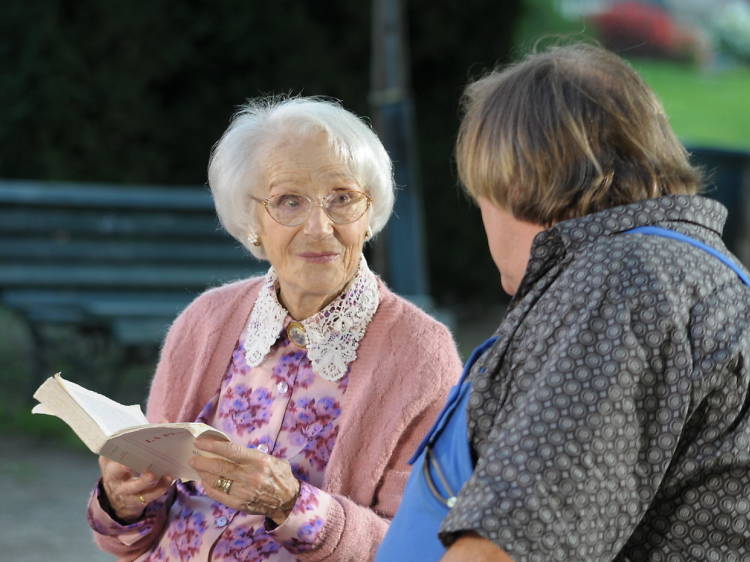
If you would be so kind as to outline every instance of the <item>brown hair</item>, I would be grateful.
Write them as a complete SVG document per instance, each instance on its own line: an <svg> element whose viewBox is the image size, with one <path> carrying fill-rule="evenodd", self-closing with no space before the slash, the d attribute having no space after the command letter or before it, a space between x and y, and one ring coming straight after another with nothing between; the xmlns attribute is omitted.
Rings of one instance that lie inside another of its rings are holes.
<svg viewBox="0 0 750 562"><path fill-rule="evenodd" d="M645 199L670 194L695 194L702 180L700 171L690 165L687 153L672 131L662 106L648 86L624 60L600 47L579 43L553 47L544 52L531 54L521 61L500 71L494 71L467 86L463 99L464 114L456 145L456 158L460 180L473 198L482 197L511 212L516 218L545 225Z"/></svg>

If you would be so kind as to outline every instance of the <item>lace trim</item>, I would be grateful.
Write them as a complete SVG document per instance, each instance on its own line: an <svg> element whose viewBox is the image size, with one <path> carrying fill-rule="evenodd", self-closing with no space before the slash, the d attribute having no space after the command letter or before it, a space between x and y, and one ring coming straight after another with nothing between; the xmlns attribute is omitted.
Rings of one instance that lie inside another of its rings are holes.
<svg viewBox="0 0 750 562"><path fill-rule="evenodd" d="M330 381L337 381L347 373L348 365L357 358L357 348L379 304L379 295L376 277L369 269L364 258L362 258L356 275L347 288L321 311L300 323L305 327L307 338L307 353L315 373ZM264 282L251 313L245 333L244 345L246 362L253 367L258 366L270 351L284 325L288 312L279 302L277 296L278 277L272 266L267 273Z"/></svg>

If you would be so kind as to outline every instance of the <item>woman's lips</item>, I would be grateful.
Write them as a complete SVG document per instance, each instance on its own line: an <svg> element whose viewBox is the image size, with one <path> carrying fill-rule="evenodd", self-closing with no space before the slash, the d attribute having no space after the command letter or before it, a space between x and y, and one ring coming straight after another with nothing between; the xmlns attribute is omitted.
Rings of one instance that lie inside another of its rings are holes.
<svg viewBox="0 0 750 562"><path fill-rule="evenodd" d="M330 263L334 261L338 258L338 252L304 252L299 254L299 256L306 261L312 263L317 263L321 264Z"/></svg>

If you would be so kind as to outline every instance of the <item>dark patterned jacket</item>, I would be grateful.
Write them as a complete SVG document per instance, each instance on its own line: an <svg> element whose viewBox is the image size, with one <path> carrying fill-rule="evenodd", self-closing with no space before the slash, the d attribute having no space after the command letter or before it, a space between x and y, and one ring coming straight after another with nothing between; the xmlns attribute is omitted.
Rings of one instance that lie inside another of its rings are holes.
<svg viewBox="0 0 750 562"><path fill-rule="evenodd" d="M461 531L474 531L498 544L516 560L623 561L750 560L750 290L729 267L704 251L686 243L657 236L623 232L640 225L657 225L681 232L728 254L720 238L727 211L718 203L698 196L675 196L649 200L562 222L536 237L525 277L498 331L499 342L478 361L471 374L474 389L469 408L470 437L478 464L443 524L440 537L448 543Z"/></svg>

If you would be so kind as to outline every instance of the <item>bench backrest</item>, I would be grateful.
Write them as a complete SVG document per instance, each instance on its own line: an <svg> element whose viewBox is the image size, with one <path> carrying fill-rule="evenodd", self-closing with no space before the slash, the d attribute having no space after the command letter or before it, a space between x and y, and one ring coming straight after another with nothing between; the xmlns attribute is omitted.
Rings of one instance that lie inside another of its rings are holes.
<svg viewBox="0 0 750 562"><path fill-rule="evenodd" d="M32 322L106 325L118 339L127 343L154 343L160 341L169 322L195 295L210 286L262 273L266 268L220 228L207 188L77 184L60 182L0 181L0 302L17 310Z"/></svg>

